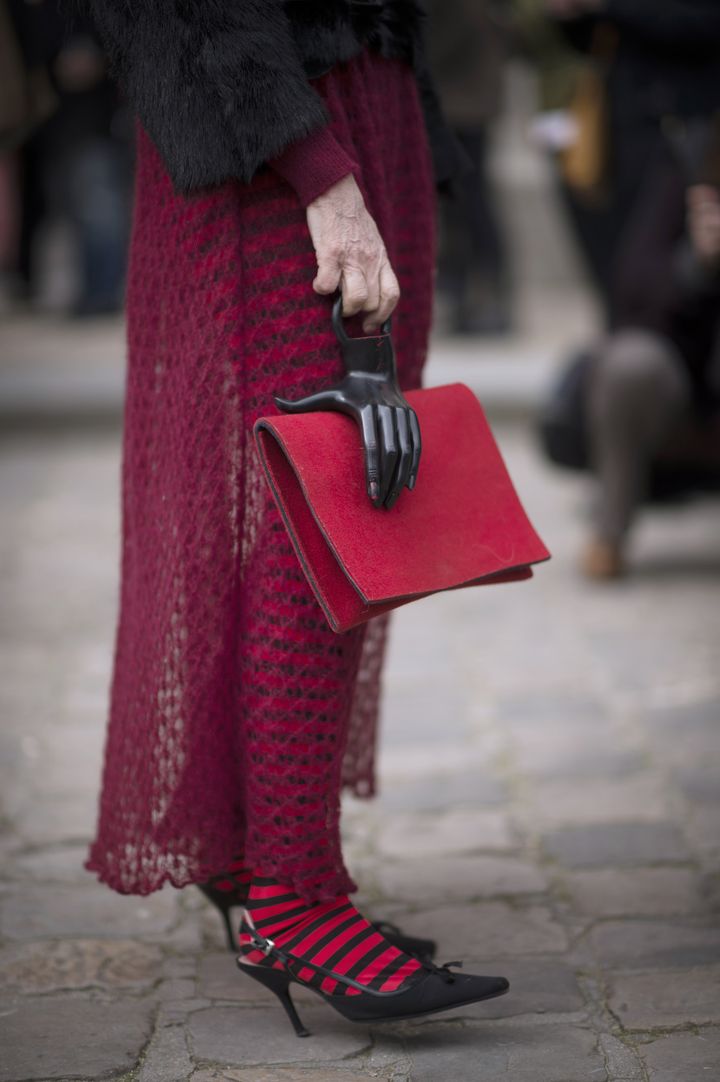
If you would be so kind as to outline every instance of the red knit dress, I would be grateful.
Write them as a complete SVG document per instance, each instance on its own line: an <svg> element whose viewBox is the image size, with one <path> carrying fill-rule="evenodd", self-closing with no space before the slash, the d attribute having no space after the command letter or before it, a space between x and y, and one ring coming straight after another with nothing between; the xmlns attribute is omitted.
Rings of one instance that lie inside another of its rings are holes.
<svg viewBox="0 0 720 1082"><path fill-rule="evenodd" d="M169 881L179 888L223 871L235 856L290 885L308 901L331 898L354 888L341 858L338 806L342 784L363 795L372 794L379 685L386 627L383 620L339 636L330 630L304 579L264 480L251 438L256 418L274 412L273 393L295 398L333 383L341 371L340 353L330 324L330 301L312 291L316 263L303 208L295 190L273 170L264 169L249 186L236 182L190 197L176 196L162 161L147 136L140 132L127 305L129 354L124 422L121 593L98 831L86 865L117 892L147 894ZM403 289L393 328L401 380L407 389L419 384L429 330L434 253L434 203L427 140L413 75L403 63L366 53L315 82L331 115L330 132L359 167L357 178Z"/></svg>

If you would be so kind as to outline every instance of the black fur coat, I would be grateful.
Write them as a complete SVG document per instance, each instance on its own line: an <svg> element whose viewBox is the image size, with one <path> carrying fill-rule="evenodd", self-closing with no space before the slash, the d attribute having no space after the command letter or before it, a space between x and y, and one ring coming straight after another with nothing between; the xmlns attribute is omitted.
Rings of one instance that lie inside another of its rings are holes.
<svg viewBox="0 0 720 1082"><path fill-rule="evenodd" d="M163 157L176 189L185 193L236 177L247 182L266 161L328 121L324 106L309 80L339 63L350 59L367 46L407 59L416 69L439 181L444 181L455 171L456 149L443 120L424 60L421 23L424 16L420 0L84 0L110 55L112 68L133 107Z"/></svg>

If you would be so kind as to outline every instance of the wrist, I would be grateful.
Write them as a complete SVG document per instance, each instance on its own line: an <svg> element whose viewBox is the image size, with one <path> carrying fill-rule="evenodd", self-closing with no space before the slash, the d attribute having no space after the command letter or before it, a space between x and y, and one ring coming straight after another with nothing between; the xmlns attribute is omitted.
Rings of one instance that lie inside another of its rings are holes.
<svg viewBox="0 0 720 1082"><path fill-rule="evenodd" d="M359 173L359 165L340 145L327 127L310 134L304 139L291 145L280 155L270 161L269 165L293 187L302 205L306 207L344 178L348 178Z"/></svg>

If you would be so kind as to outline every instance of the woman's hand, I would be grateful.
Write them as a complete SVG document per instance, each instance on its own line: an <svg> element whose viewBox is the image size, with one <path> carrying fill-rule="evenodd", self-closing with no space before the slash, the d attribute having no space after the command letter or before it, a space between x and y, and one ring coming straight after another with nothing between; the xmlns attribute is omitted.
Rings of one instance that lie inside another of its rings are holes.
<svg viewBox="0 0 720 1082"><path fill-rule="evenodd" d="M353 176L347 175L307 206L307 222L317 257L318 271L312 286L318 294L329 295L341 288L343 300L343 316L351 316L361 312L368 313L362 325L365 332L370 333L382 325L395 309L400 296L399 285L376 224L366 208L362 194Z"/></svg>

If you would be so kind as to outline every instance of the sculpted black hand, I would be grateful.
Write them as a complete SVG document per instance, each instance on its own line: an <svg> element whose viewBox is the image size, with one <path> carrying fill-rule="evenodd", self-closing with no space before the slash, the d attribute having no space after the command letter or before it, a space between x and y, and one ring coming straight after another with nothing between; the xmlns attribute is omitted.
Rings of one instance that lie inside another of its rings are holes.
<svg viewBox="0 0 720 1082"><path fill-rule="evenodd" d="M416 483L421 453L421 436L417 416L404 397L399 387L389 319L383 326L379 336L352 338L347 335L342 320L342 298L338 297L333 307L333 325L342 347L346 373L336 385L293 402L279 397L275 398L276 406L285 412L296 413L324 410L343 412L353 417L360 427L363 445L368 495L376 508L393 508L404 486L412 490Z"/></svg>

